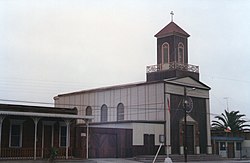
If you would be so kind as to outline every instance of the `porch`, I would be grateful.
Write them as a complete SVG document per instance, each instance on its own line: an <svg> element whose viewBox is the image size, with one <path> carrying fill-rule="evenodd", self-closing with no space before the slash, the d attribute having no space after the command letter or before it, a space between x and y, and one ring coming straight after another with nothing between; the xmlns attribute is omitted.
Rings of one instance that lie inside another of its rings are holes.
<svg viewBox="0 0 250 163"><path fill-rule="evenodd" d="M93 117L89 116L81 116L77 115L77 108L71 109L48 107L29 106L21 105L16 105L0 104L0 159L26 159L49 158L52 150L57 150L57 157L68 159L74 155L74 136L74 127L77 119L81 119L85 121L87 125L87 132L88 130L88 121ZM87 133L86 142L88 142L88 131ZM88 151L86 151L86 157L88 157Z"/></svg>

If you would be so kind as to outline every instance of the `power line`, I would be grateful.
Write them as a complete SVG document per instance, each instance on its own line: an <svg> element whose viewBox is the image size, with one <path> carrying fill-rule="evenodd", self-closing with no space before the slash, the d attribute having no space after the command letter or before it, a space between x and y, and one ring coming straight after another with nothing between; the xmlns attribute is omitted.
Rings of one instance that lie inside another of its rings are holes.
<svg viewBox="0 0 250 163"><path fill-rule="evenodd" d="M136 105L131 105L126 109L131 109L134 110L135 108L137 113L138 111L139 110L148 110L148 112L156 112L164 111L164 107L158 107L160 108L154 107L143 107L141 106L156 105L165 105L162 103L152 103L154 104L150 104L144 105L146 104ZM4 99L0 99L0 101L10 102L19 103L26 103L35 104L50 105L54 105L54 103L46 102L29 101L21 100L14 100ZM90 105L78 104L58 104L65 107L61 107L64 108L66 107L64 106L73 107L71 108L79 106L87 107ZM91 110L95 111L97 110L99 111L103 105L98 106L96 105L91 105L92 108L95 108ZM183 111L183 109L181 108L174 108L176 109L171 109L170 112L179 111ZM205 112L200 114L207 114L215 116L219 115L221 114L213 113L207 113ZM108 106L108 108L112 109L112 108L116 109L118 107L114 106Z"/></svg>

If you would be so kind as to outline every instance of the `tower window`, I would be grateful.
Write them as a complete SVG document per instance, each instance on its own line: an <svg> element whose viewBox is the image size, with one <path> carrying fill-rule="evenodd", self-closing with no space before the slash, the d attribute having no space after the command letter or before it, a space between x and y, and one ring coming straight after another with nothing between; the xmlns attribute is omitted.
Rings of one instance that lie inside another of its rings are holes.
<svg viewBox="0 0 250 163"><path fill-rule="evenodd" d="M162 64L169 63L169 45L166 41L162 46Z"/></svg>
<svg viewBox="0 0 250 163"><path fill-rule="evenodd" d="M178 60L177 58L178 63L184 63L184 47L183 43L179 43L178 46Z"/></svg>
<svg viewBox="0 0 250 163"><path fill-rule="evenodd" d="M101 110L101 122L107 122L108 118L108 110L107 105L103 104L105 105L102 105Z"/></svg>

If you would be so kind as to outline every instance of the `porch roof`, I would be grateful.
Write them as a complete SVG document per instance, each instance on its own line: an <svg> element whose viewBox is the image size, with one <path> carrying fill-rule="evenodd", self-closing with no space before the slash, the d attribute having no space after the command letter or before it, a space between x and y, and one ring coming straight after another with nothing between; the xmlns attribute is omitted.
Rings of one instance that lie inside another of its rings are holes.
<svg viewBox="0 0 250 163"><path fill-rule="evenodd" d="M80 115L66 114L60 114L50 113L46 113L30 112L26 112L16 111L18 112L12 111L0 111L0 115L6 115L21 116L38 117L56 118L75 119L79 119L88 120L93 119L93 116L84 116Z"/></svg>

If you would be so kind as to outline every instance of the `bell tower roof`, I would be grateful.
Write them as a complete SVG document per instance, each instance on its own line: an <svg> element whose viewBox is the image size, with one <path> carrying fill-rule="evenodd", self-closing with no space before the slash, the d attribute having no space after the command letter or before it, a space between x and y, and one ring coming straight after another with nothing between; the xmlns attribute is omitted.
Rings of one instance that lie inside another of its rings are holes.
<svg viewBox="0 0 250 163"><path fill-rule="evenodd" d="M199 67L194 65L189 64L188 59L188 38L190 35L186 32L173 21L173 16L174 14L171 10L171 22L167 25L154 36L157 38L157 61L156 65L147 66L147 81L152 81L163 80L173 78L188 77L186 76L191 77L199 81Z"/></svg>
<svg viewBox="0 0 250 163"><path fill-rule="evenodd" d="M172 21L167 25L155 35L156 38L160 38L172 35L178 35L186 37L187 37L191 36L181 28L175 23Z"/></svg>

